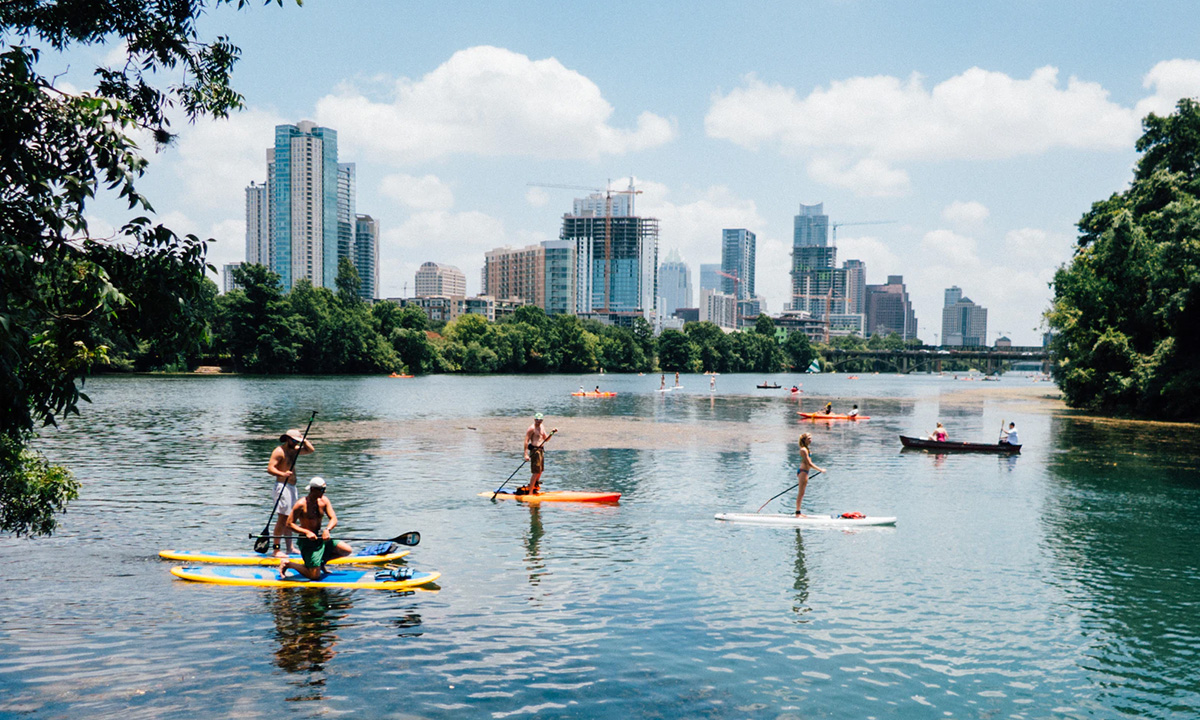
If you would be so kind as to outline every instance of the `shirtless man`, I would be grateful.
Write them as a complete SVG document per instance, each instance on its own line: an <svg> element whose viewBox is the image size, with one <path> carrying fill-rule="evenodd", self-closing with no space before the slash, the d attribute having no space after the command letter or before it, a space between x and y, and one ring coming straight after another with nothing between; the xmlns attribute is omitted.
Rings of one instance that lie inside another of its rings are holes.
<svg viewBox="0 0 1200 720"><path fill-rule="evenodd" d="M324 573L324 567L330 560L348 555L353 551L347 543L333 540L329 533L338 523L337 517L330 501L324 496L326 484L322 478L315 477L308 483L308 494L292 506L287 517L287 526L302 536L298 540L303 563L292 562L285 558L281 562L279 568L280 580L284 579L287 570L292 569L311 580L318 580ZM329 522L326 528L321 530L322 517L327 517Z"/></svg>
<svg viewBox="0 0 1200 720"><path fill-rule="evenodd" d="M553 433L557 433L557 427L550 433L546 433L543 424L544 417L542 413L535 413L533 424L528 429L524 438L524 460L530 462L531 476L529 484L518 489L516 494L537 494L540 490L540 478L544 470L544 445Z"/></svg>
<svg viewBox="0 0 1200 720"><path fill-rule="evenodd" d="M279 437L279 447L274 449L269 460L267 472L276 478L272 496L277 517L273 533L276 537L274 548L274 556L278 558L287 558L294 550L292 533L287 528L287 518L291 509L299 499L296 484L296 475L293 470L297 454L311 454L316 450L299 429L291 429ZM285 548L280 547L280 539L285 539Z"/></svg>

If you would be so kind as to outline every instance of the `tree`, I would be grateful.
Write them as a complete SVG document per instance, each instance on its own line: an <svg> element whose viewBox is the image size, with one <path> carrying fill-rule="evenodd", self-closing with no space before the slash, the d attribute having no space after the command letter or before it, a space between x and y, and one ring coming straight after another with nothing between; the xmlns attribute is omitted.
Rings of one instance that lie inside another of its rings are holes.
<svg viewBox="0 0 1200 720"><path fill-rule="evenodd" d="M803 371L807 369L817 354L812 347L807 335L801 331L793 331L787 337L782 345L782 349L787 361L794 370Z"/></svg>
<svg viewBox="0 0 1200 720"><path fill-rule="evenodd" d="M1073 259L1055 273L1053 302L1045 317L1055 336L1050 347L1054 360L1053 373L1069 405L1102 411L1174 418L1200 418L1200 338L1195 331L1200 325L1200 102L1183 98L1168 118L1150 114L1143 122L1144 133L1135 146L1141 153L1130 188L1094 204L1079 222L1080 235Z"/></svg>
<svg viewBox="0 0 1200 720"><path fill-rule="evenodd" d="M208 44L198 40L196 21L206 7L202 2L8 0L0 4L0 108L0 363L0 531L48 534L55 529L55 515L77 494L69 473L46 463L28 447L37 427L78 412L82 380L108 356L101 338L138 332L163 357L195 346L203 332L195 304L203 289L206 244L194 236L182 237L142 215L154 209L135 187L147 164L130 134L139 128L148 131L160 146L172 140L166 109L179 106L190 121L204 115L223 116L242 105L242 98L230 86L230 73L240 51L223 36ZM39 72L40 44L54 52L109 42L121 42L126 62L95 70L96 87L80 93L65 89ZM86 218L87 205L101 190L113 192L131 211L118 233L110 238L91 235ZM166 90L153 83L171 77Z"/></svg>
<svg viewBox="0 0 1200 720"><path fill-rule="evenodd" d="M755 320L754 332L774 338L775 334L775 325L772 319L764 313L760 313Z"/></svg>
<svg viewBox="0 0 1200 720"><path fill-rule="evenodd" d="M731 343L725 332L715 324L707 321L687 323L684 328L685 333L698 349L701 370L708 372L726 372L730 371L728 367L729 357L731 350Z"/></svg>
<svg viewBox="0 0 1200 720"><path fill-rule="evenodd" d="M673 329L665 329L658 339L658 356L661 369L668 372L696 372L700 370L699 350L684 332Z"/></svg>

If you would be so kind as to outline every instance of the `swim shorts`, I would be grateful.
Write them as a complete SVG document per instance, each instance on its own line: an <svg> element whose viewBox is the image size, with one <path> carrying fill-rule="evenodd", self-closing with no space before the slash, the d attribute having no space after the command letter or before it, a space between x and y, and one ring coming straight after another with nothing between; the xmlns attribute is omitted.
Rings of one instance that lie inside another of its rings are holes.
<svg viewBox="0 0 1200 720"><path fill-rule="evenodd" d="M337 541L331 538L324 540L319 539L311 540L301 536L298 540L298 546L305 565L309 568L321 567L335 557Z"/></svg>
<svg viewBox="0 0 1200 720"><path fill-rule="evenodd" d="M293 483L287 483L277 482L272 489L271 501L274 505L274 513L287 516L298 501L298 494L297 485ZM281 496L280 489L282 485L284 489Z"/></svg>
<svg viewBox="0 0 1200 720"><path fill-rule="evenodd" d="M531 473L541 473L544 469L544 450L541 446L529 448L530 460Z"/></svg>

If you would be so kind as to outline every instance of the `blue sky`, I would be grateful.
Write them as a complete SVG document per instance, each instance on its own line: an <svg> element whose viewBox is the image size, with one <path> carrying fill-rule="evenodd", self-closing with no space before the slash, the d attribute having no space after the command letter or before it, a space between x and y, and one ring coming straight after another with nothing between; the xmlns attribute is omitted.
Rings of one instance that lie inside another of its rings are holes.
<svg viewBox="0 0 1200 720"><path fill-rule="evenodd" d="M227 121L182 125L179 143L154 157L143 188L175 229L217 238L209 257L216 265L244 258L243 187L265 178L264 155L274 124L309 119L339 130L341 160L358 164L358 210L381 221L381 290L386 297L411 292L413 272L425 260L458 265L476 293L485 250L555 238L574 191L531 188L529 182L603 187L610 178L621 187L633 176L639 189L638 211L661 219L660 256L677 249L691 266L718 261L721 228L745 226L758 233L758 289L774 313L786 302L792 221L800 203L823 203L833 222L893 221L838 229L839 261L855 257L867 262L868 283L903 274L914 300L922 340L939 339L942 290L954 283L989 310L989 342L1002 332L1019 344L1035 344L1053 270L1071 256L1076 222L1092 203L1127 187L1143 112L1168 112L1179 97L1200 95L1199 21L1192 2L872 2L849 0L782 3L575 3L549 2L418 3L310 0L303 6L216 9L199 26L208 37L225 33L244 50L234 78L248 109ZM90 66L113 48L72 55L67 81L83 86ZM96 206L96 227L122 220L113 205Z"/></svg>

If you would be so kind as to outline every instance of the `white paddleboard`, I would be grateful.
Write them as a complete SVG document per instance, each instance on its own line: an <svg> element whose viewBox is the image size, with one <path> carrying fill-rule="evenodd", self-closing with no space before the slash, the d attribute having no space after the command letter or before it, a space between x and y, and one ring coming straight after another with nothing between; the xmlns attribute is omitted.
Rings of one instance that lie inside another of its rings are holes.
<svg viewBox="0 0 1200 720"><path fill-rule="evenodd" d="M863 518L844 518L839 515L835 516L810 514L805 517L796 517L790 514L726 513L717 513L714 518L724 521L766 525L802 527L839 527L888 526L896 524L897 517L867 516Z"/></svg>

